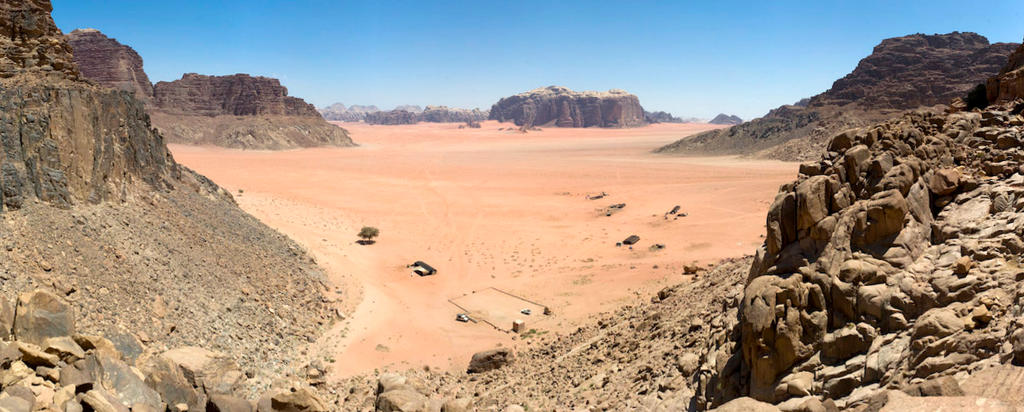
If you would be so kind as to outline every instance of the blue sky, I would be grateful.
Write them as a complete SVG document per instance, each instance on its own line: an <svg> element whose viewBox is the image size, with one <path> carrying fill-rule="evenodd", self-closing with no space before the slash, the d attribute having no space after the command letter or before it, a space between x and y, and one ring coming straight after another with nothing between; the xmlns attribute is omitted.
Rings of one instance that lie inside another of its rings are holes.
<svg viewBox="0 0 1024 412"><path fill-rule="evenodd" d="M487 108L500 97L552 84L583 90L625 89L637 95L647 110L666 110L678 116L710 117L722 111L746 118L761 116L770 109L826 90L834 80L848 73L883 38L915 33L978 32L993 41L1020 42L1024 34L1024 0L1001 0L978 2L948 1L640 1L449 1L203 0L159 1L121 0L54 0L54 17L60 29L96 28L136 49L144 57L146 70L153 81L175 80L188 71L211 75L246 73L280 78L293 94L319 106L331 103L374 104L387 109L399 104L432 104Z"/></svg>

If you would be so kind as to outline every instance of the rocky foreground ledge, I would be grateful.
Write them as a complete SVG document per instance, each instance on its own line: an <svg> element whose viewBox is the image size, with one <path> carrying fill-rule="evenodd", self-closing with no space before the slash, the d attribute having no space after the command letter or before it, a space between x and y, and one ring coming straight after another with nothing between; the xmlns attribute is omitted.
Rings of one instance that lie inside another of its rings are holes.
<svg viewBox="0 0 1024 412"><path fill-rule="evenodd" d="M310 387L300 384L280 384L254 402L239 395L248 377L236 364L224 355L196 347L181 347L158 353L144 349L141 354L124 353L114 343L102 337L77 333L73 309L59 297L46 291L37 290L20 295L14 308L6 299L0 299L0 410L8 412L55 411L95 411L99 412L142 411L213 411L234 412L267 411L324 411L328 409Z"/></svg>

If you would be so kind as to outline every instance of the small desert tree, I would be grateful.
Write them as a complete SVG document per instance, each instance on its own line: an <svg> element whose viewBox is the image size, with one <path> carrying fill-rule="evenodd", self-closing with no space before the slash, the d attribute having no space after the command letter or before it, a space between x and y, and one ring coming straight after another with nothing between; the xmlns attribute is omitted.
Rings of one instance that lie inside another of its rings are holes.
<svg viewBox="0 0 1024 412"><path fill-rule="evenodd" d="M361 243L367 244L374 243L373 239L379 236L380 230L374 227L366 226L360 230L357 236L362 239Z"/></svg>

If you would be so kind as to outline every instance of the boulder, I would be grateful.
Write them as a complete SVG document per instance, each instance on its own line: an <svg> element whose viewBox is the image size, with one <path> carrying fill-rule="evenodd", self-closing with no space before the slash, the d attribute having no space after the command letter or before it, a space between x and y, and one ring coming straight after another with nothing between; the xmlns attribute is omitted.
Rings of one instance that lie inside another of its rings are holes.
<svg viewBox="0 0 1024 412"><path fill-rule="evenodd" d="M14 327L14 337L20 341L41 345L49 338L74 335L75 331L74 313L71 307L56 295L46 291L37 290L19 295L15 316Z"/></svg>
<svg viewBox="0 0 1024 412"><path fill-rule="evenodd" d="M199 410L207 404L205 396L186 378L183 368L164 356L155 356L145 361L141 368L145 376L145 383L156 391L168 405L187 404L191 410ZM222 404L229 405L230 401Z"/></svg>
<svg viewBox="0 0 1024 412"><path fill-rule="evenodd" d="M206 412L253 412L254 410L252 404L248 401L234 396L221 394L214 394L209 397L210 398L206 406Z"/></svg>
<svg viewBox="0 0 1024 412"><path fill-rule="evenodd" d="M427 405L427 397L412 389L396 389L384 393L378 396L375 403L376 411L383 412L425 412Z"/></svg>
<svg viewBox="0 0 1024 412"><path fill-rule="evenodd" d="M129 365L118 359L102 355L90 357L87 361L96 362L98 374L98 381L108 394L112 394L123 406L130 407L139 404L163 410L166 406L157 392L148 386L144 380Z"/></svg>
<svg viewBox="0 0 1024 412"><path fill-rule="evenodd" d="M299 387L299 388L294 387L287 390L281 391L270 396L270 411L277 412L326 412L328 409L323 402L315 394L311 389Z"/></svg>
<svg viewBox="0 0 1024 412"><path fill-rule="evenodd" d="M960 185L961 176L959 170L946 168L935 171L929 179L929 189L935 196L945 196L954 193Z"/></svg>
<svg viewBox="0 0 1024 412"><path fill-rule="evenodd" d="M203 389L208 393L232 393L245 380L245 376L234 362L223 354L196 347L181 347L164 352L161 356L179 367L187 381L194 387Z"/></svg>
<svg viewBox="0 0 1024 412"><path fill-rule="evenodd" d="M717 412L782 412L779 408L771 404L755 400L755 399L747 397L742 397L728 402L718 407L710 410Z"/></svg>
<svg viewBox="0 0 1024 412"><path fill-rule="evenodd" d="M499 348L480 352L473 355L466 373L480 373L489 371L500 368L512 362L514 357L511 351L506 348Z"/></svg>

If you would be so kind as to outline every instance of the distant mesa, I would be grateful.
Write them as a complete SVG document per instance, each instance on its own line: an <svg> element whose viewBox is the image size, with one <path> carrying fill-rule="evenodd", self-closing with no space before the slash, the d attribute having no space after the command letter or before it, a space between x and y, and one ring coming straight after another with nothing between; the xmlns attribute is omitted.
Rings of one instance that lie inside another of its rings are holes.
<svg viewBox="0 0 1024 412"><path fill-rule="evenodd" d="M708 122L709 124L724 125L737 125L743 123L743 121L740 117L733 115L720 114Z"/></svg>
<svg viewBox="0 0 1024 412"><path fill-rule="evenodd" d="M799 102L774 109L763 117L726 129L710 131L680 140L656 150L663 153L716 154L752 154L759 157L796 161L817 159L828 141L842 131L883 121L903 111L949 103L954 99L963 96L990 77L999 73L1017 44L1005 43L990 44L986 38L974 33L953 33L932 35L916 34L884 40L847 75L834 83L831 89ZM1013 83L994 80L991 89L992 99L999 99L1000 90ZM1015 74L1003 74L1020 82L1023 76L1018 69Z"/></svg>
<svg viewBox="0 0 1024 412"><path fill-rule="evenodd" d="M444 123L471 123L487 120L489 112L476 109L450 108L446 106L435 106L429 105L425 108L415 105L401 105L390 111L381 111L375 106L364 106L354 105L347 108L340 102L320 109L320 113L328 120L350 122L365 122L369 124L384 125L392 125L415 124L419 122Z"/></svg>
<svg viewBox="0 0 1024 412"><path fill-rule="evenodd" d="M83 77L105 87L131 92L140 100L144 102L153 124L169 143L205 144L244 149L283 149L319 146L354 146L345 129L327 123L313 105L288 94L288 90L277 79L239 74L227 76L209 76L192 73L183 75L180 80L151 84L143 68L143 59L130 47L93 29L74 30L66 37Z"/></svg>
<svg viewBox="0 0 1024 412"><path fill-rule="evenodd" d="M154 98L156 107L167 113L208 116L228 115L237 116L274 115L321 117L315 107L299 98L288 96L288 91L277 79L239 74L224 76L210 76L193 73L187 73L179 80L168 82L158 82L154 87Z"/></svg>
<svg viewBox="0 0 1024 412"><path fill-rule="evenodd" d="M694 117L675 117L670 113L663 111L657 111L651 112L645 111L644 116L647 122L652 124L661 123L705 123L707 119L703 119Z"/></svg>
<svg viewBox="0 0 1024 412"><path fill-rule="evenodd" d="M521 127L543 126L548 127L636 127L647 124L644 111L637 97L622 90L612 90L605 92L586 91L578 92L559 86L550 86L536 89L501 99L490 109L489 119L501 122L512 122Z"/></svg>

